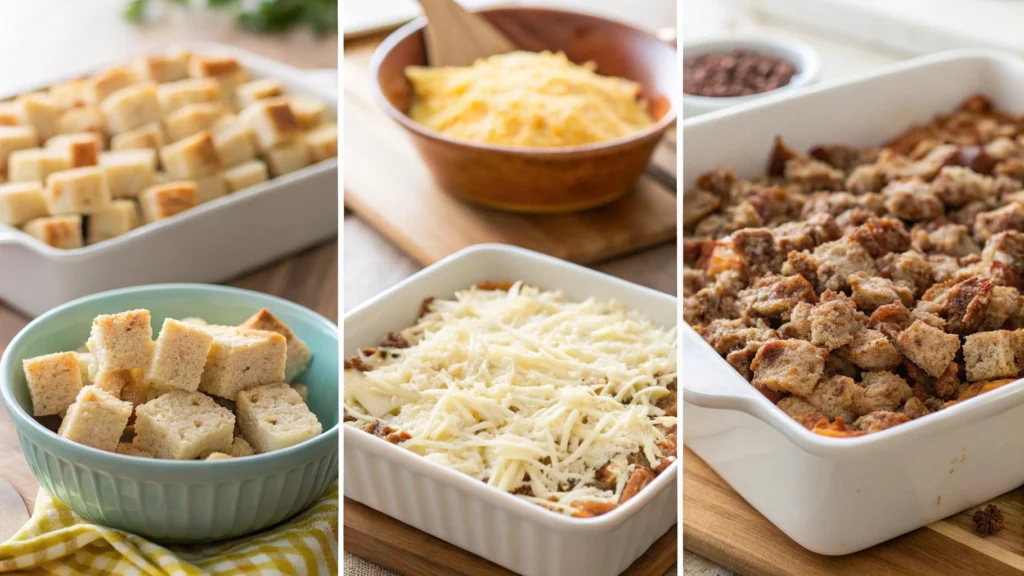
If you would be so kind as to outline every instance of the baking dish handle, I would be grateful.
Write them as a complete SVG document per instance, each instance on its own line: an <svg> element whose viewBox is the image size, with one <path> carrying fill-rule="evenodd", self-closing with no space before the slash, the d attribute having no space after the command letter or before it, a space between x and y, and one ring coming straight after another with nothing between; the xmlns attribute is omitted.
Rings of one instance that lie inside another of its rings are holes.
<svg viewBox="0 0 1024 576"><path fill-rule="evenodd" d="M688 325L682 325L683 390L684 402L703 408L737 410L753 413L759 397L764 398L729 365Z"/></svg>

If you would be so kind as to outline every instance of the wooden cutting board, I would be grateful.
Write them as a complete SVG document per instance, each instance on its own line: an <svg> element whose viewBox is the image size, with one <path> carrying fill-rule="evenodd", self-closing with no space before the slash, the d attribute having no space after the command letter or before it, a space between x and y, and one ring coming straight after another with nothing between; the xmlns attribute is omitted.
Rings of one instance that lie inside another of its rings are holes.
<svg viewBox="0 0 1024 576"><path fill-rule="evenodd" d="M371 54L383 37L379 36L346 42L344 54L344 204L422 265L430 264L462 248L479 243L494 242L517 245L579 263L592 263L675 239L676 231L676 159L674 135L667 136L659 146L648 169L632 195L602 208L569 215L515 215L476 207L452 198L436 184L403 129L385 115L370 99L368 70Z"/></svg>
<svg viewBox="0 0 1024 576"><path fill-rule="evenodd" d="M743 576L918 576L922 575L963 576L1024 575L1024 487L1007 493L992 501L1002 510L1005 518L1004 530L984 538L975 532L972 517L977 508L972 508L930 525L855 554L837 557L818 555L800 547L755 510L694 453L687 449L684 453L683 503L683 547Z"/></svg>
<svg viewBox="0 0 1024 576"><path fill-rule="evenodd" d="M515 576L513 572L409 526L347 497L344 501L344 551L360 557L406 576ZM662 576L677 560L677 530L675 525L627 569L621 576Z"/></svg>

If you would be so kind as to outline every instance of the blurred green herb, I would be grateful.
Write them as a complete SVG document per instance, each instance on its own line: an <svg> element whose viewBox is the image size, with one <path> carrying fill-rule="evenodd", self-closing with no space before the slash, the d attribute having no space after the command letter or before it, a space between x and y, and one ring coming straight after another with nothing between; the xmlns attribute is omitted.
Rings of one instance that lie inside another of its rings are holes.
<svg viewBox="0 0 1024 576"><path fill-rule="evenodd" d="M237 16L238 23L244 28L253 32L274 34L286 32L298 26L304 25L321 35L335 33L338 27L337 0L262 0L253 8L239 9ZM149 7L155 0L129 0L125 6L124 15L130 21L140 23L147 19ZM236 7L241 4L240 0L207 0L206 4L211 8L219 8ZM162 0L167 2L185 5L190 0Z"/></svg>

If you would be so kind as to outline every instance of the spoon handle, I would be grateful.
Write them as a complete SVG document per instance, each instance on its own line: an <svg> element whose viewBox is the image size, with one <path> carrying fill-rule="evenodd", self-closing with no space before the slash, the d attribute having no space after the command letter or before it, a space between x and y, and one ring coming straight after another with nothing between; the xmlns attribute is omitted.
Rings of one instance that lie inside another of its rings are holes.
<svg viewBox="0 0 1024 576"><path fill-rule="evenodd" d="M428 21L426 28L426 45L429 65L434 66L468 66L478 59L515 50L515 45L487 20L480 15L469 12L454 0L418 0Z"/></svg>

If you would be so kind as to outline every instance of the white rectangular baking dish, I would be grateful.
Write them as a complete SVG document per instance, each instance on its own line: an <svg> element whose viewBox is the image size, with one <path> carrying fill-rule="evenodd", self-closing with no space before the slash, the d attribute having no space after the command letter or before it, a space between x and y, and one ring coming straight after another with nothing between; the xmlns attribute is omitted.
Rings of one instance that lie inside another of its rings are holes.
<svg viewBox="0 0 1024 576"><path fill-rule="evenodd" d="M333 158L198 206L165 220L143 226L125 235L75 250L58 250L16 229L0 224L0 300L33 317L55 306L78 297L119 287L164 282L216 282L226 280L278 258L338 235L338 195L337 158ZM235 56L254 78L273 76L283 81L287 92L309 94L325 101L332 117L337 109L337 87L318 80L310 73L228 46L209 43L187 43L181 45L198 53ZM42 87L31 86L3 93L0 100ZM69 79L54 78L47 85ZM130 60L130 55L115 63ZM105 67L99 66L82 74Z"/></svg>
<svg viewBox="0 0 1024 576"><path fill-rule="evenodd" d="M685 444L722 476L746 500L796 542L815 553L834 555L851 553L879 543L995 497L1024 483L1024 387L1020 381L918 420L885 431L851 439L827 438L812 434L770 403L737 373L688 325L681 327ZM725 165L748 177L764 173L774 135L779 134L799 150L820 143L880 144L914 123L928 122L935 114L948 113L973 92L988 93L998 107L1018 114L1024 111L1024 60L998 52L973 50L951 52L912 60L851 80L816 86L791 96L776 97L703 116L683 123L685 186L692 186L697 174Z"/></svg>
<svg viewBox="0 0 1024 576"><path fill-rule="evenodd" d="M344 429L344 495L520 574L540 576L561 575L617 576L677 522L677 461L635 497L611 513L592 519L577 519L551 512L346 425ZM665 326L676 326L678 315L677 300L673 297L539 253L505 245L483 244L461 250L414 275L344 316L344 357L354 356L359 348L376 345L387 332L400 330L414 323L422 300L430 296L443 297L485 280L520 280L543 288L563 290L570 299L617 299Z"/></svg>

